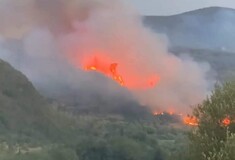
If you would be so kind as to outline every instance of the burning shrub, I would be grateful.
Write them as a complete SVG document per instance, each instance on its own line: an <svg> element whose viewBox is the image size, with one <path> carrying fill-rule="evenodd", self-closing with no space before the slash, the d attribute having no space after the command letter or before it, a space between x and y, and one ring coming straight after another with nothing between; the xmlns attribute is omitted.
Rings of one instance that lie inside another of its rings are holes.
<svg viewBox="0 0 235 160"><path fill-rule="evenodd" d="M218 154L225 149L226 144L231 136L231 134L235 133L235 122L234 124L235 116L235 82L231 82L229 83L225 83L222 87L221 85L217 85L212 93L211 97L207 98L202 104L198 105L198 107L194 109L194 115L198 121L198 127L190 133L190 138L192 145L191 149L193 156L193 158L198 159L204 160L211 159L218 159L220 158L225 159L231 155L227 154Z"/></svg>

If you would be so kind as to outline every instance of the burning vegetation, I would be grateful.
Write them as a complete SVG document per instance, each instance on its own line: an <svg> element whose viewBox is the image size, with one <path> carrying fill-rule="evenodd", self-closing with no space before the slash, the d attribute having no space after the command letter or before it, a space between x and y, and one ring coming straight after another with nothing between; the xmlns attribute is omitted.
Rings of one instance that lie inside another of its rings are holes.
<svg viewBox="0 0 235 160"><path fill-rule="evenodd" d="M177 114L173 112L154 112L153 115L159 117L159 116L163 116L168 115L168 116L177 117L178 120L184 124L190 126L198 126L198 121L196 117L188 115L186 116L182 114Z"/></svg>
<svg viewBox="0 0 235 160"><path fill-rule="evenodd" d="M34 107L33 102L39 105L48 106L46 101L41 102L35 97L26 105L29 92L22 97L22 93L28 91L24 87L20 96L15 96L15 92L10 93L8 89L15 89L19 88L10 86L2 91L0 95L4 101L2 109L6 114L0 114L0 132L6 134L6 140L11 140L10 144L17 144L21 141L23 147L27 141L33 140L31 144L43 144L37 139L49 142L58 149L57 160L63 151L59 146L67 146L66 151L70 151L64 157L75 153L76 159L92 160L96 157L110 160L110 154L115 159L133 159L137 160L148 159L163 159L160 154L169 146L169 153L161 155L173 155L171 159L175 159L172 146L177 144L177 149L183 150L183 155L188 151L182 149L182 145L177 143L183 139L172 139L177 133L169 130L163 131L166 127L152 121L142 121L141 117L153 119L149 112L143 115L142 104L154 111L169 111L170 106L174 106L174 112L155 112L155 116L164 122L169 119L171 123L179 120L186 125L195 126L199 129L192 133L191 141L195 142L190 149L195 146L195 150L189 153L196 154L197 159L203 159L221 151L225 145L220 143L229 141L226 132L235 133L234 124L235 102L235 85L227 85L223 88L216 89L211 98L206 100L194 110L199 113L192 116L185 116L190 110L189 106L200 103L206 96L212 83L208 79L209 66L197 63L191 57L177 56L168 52L167 44L142 23L142 18L133 10L118 0L110 2L109 0L54 0L49 1L43 0L25 0L23 4L16 0L6 3L10 0L4 0L0 8L4 8L0 15L6 25L1 26L1 32L7 31L0 40L5 43L9 43L10 49L0 46L2 51L0 56L16 66L35 84L52 94L47 95L55 95L57 100L63 99L64 95L68 96L67 108L74 104L87 114L69 117L73 112L63 114L54 110L52 105L48 110L41 107ZM107 97L111 92L107 91L104 84L95 77L84 73L92 71L99 73L119 84L121 89L125 88L128 92L127 96L122 92L116 94L117 87L110 87L115 96ZM25 119L26 124L20 124L16 117L12 116L11 107L8 114L10 100L17 102L18 97L20 106L12 109L20 112ZM4 87L12 80L8 79L5 81L0 81ZM11 44L14 39L19 39L19 49L16 44ZM123 106L120 101L124 101L122 97L128 98ZM33 113L47 113L40 118L40 114L33 115ZM86 105L92 101L91 109ZM109 109L113 105L117 105L116 109ZM49 88L55 84L55 90ZM19 133L19 140L14 136ZM12 135L16 142L11 141ZM7 35L14 32L19 32L12 35ZM136 108L140 103L142 108ZM93 111L89 116L89 109ZM116 95L121 94L121 99ZM25 111L31 111L24 115ZM43 121L37 123L38 119ZM132 103L132 96L135 101Z"/></svg>
<svg viewBox="0 0 235 160"><path fill-rule="evenodd" d="M160 81L160 77L156 74L153 73L148 75L144 75L143 73L140 73L144 71L137 71L132 69L126 68L126 69L123 67L128 66L124 63L120 63L123 64L122 68L122 74L118 69L118 68L120 64L116 62L116 61L102 55L95 55L90 57L86 57L82 65L83 70L88 71L95 71L100 73L109 78L114 80L115 81L121 86L125 87L132 90L138 90L155 88L159 82Z"/></svg>
<svg viewBox="0 0 235 160"><path fill-rule="evenodd" d="M100 58L95 57L90 61L91 62L85 65L87 66L84 66L84 70L89 71L96 71L101 73L108 77L112 78L114 80L122 86L126 85L125 84L124 81L122 77L118 72L117 70L118 64L116 63L110 63L112 64L106 63L101 63L103 62L98 59Z"/></svg>
<svg viewBox="0 0 235 160"><path fill-rule="evenodd" d="M153 115L156 116L162 116L167 115L177 117L181 120L182 120L183 124L190 126L197 126L199 125L199 121L197 117L190 115L177 114L173 112L153 112ZM233 123L235 123L235 120L232 120L230 116L226 116L226 117L219 121L219 124L222 126L227 127L231 125Z"/></svg>
<svg viewBox="0 0 235 160"><path fill-rule="evenodd" d="M229 126L231 123L231 118L229 116L225 116L227 117L222 120L222 124L225 126Z"/></svg>
<svg viewBox="0 0 235 160"><path fill-rule="evenodd" d="M103 95L107 94L106 93L105 87L101 87L103 82L98 82L96 76L90 76L84 72L94 71L102 74L128 90L131 94L130 98L134 97L136 101L147 106L152 110L160 109L163 110L168 110L168 106L176 106L178 112L187 112L190 110L188 106L196 104L200 102L205 98L209 84L206 78L206 74L210 70L208 66L199 64L190 57L180 57L168 52L168 48L164 37L159 36L143 24L141 16L132 8L125 5L119 0L114 1L111 3L107 0L74 0L66 1L60 0L50 1L47 6L45 0L33 0L22 5L18 2L11 3L19 7L17 11L13 7L8 9L0 16L9 15L13 16L17 19L5 18L10 21L9 26L3 26L9 33L20 30L18 26L23 29L16 36L24 46L18 50L25 53L4 55L5 59L9 60L16 66L35 84L37 88L42 88L49 95L56 95L56 99L69 94L65 93L64 88L72 88L67 91L78 95L82 95L77 93L81 91L81 87L88 87L85 89L91 96L96 88L86 85L88 81L101 88L99 92ZM88 101L94 101L94 97L87 97ZM114 93L117 87L109 87L108 89L112 88ZM19 23L27 17L27 22ZM73 99L82 99L81 97L77 97ZM58 88L56 84L61 84ZM102 99L107 99L104 95ZM48 86L52 86L50 90Z"/></svg>
<svg viewBox="0 0 235 160"><path fill-rule="evenodd" d="M191 126L198 126L198 119L197 118L193 116L188 115L184 117L183 116L183 120L184 124Z"/></svg>

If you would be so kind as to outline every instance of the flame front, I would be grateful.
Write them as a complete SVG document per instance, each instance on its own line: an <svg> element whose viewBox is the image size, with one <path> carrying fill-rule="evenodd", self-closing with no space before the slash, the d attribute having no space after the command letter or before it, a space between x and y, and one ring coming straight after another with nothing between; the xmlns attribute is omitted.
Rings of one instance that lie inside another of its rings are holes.
<svg viewBox="0 0 235 160"><path fill-rule="evenodd" d="M187 116L183 118L184 124L192 126L198 126L198 119L196 117L192 116Z"/></svg>
<svg viewBox="0 0 235 160"><path fill-rule="evenodd" d="M106 57L102 55L94 55L90 57L85 57L83 61L82 62L82 68L86 71L95 71L100 73L112 79L118 83L120 85L125 87L129 89L147 89L154 88L158 83L160 79L158 75L156 74L150 74L146 76L146 74L145 73L141 71L137 71L137 74L129 71L134 69L129 69L131 68L122 69L122 75L118 70L118 66L119 68L120 64L113 60L112 60L108 57ZM122 63L122 68L125 68L125 66L129 66ZM135 72L137 69L134 68Z"/></svg>
<svg viewBox="0 0 235 160"><path fill-rule="evenodd" d="M198 119L196 117L192 116L187 116L185 117L184 118L184 122L186 125L197 126L198 126ZM233 122L229 116L226 116L225 118L220 121L220 123L221 125L226 127L230 125L232 123L234 123L234 120Z"/></svg>
<svg viewBox="0 0 235 160"><path fill-rule="evenodd" d="M122 86L124 86L124 82L122 76L118 74L117 69L118 64L117 63L113 63L108 66L103 66L102 68L102 66L96 58L94 59L93 60L92 64L84 67L85 70L89 71L94 70L92 71L97 71L109 77L110 77ZM108 68L110 69L107 69Z"/></svg>

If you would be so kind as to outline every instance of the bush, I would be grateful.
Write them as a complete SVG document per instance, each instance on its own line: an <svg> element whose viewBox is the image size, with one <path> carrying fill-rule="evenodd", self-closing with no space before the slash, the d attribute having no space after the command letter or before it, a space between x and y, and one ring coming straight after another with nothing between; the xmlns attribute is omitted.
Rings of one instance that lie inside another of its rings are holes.
<svg viewBox="0 0 235 160"><path fill-rule="evenodd" d="M211 96L204 100L202 104L198 105L194 110L194 115L198 120L199 124L197 128L193 130L190 134L191 146L191 151L192 159L199 160L197 159L204 160L211 160L226 159L227 157L231 157L230 153L226 151L230 150L229 146L233 146L228 143L230 138L235 131L235 126L234 122L235 114L235 82L230 82L223 85L217 85ZM230 123L225 125L224 121L225 119L229 119ZM234 141L232 145L235 145Z"/></svg>

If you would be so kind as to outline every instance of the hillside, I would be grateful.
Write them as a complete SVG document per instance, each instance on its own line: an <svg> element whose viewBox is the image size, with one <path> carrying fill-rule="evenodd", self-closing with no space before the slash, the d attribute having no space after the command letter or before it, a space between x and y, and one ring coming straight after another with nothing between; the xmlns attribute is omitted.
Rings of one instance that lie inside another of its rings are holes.
<svg viewBox="0 0 235 160"><path fill-rule="evenodd" d="M170 43L170 47L183 47L190 48L209 49L231 51L235 51L235 48L233 42L235 38L234 26L235 24L235 10L226 8L214 7L209 7L211 8L206 8L188 12L181 14L170 16L148 16L144 18L145 25L151 28L156 32L165 34L168 38Z"/></svg>
<svg viewBox="0 0 235 160"><path fill-rule="evenodd" d="M38 142L51 141L56 141L61 138L61 134L54 134L67 128L65 127L69 121L67 121L65 116L60 115L57 111L53 109L50 105L35 89L32 84L28 80L21 72L17 71L4 61L0 60L0 138L6 141L26 141L30 143Z"/></svg>
<svg viewBox="0 0 235 160"><path fill-rule="evenodd" d="M45 160L92 160L97 159L102 160L108 158L112 160L131 159L136 160L147 159L151 160L160 159L173 156L180 156L181 152L177 149L179 145L186 148L185 132L188 128L183 126L178 120L173 120L171 116L167 114L160 117L152 117L149 119L132 119L130 120L123 115L113 115L109 113L101 115L99 114L70 116L71 114L57 110L54 106L58 107L55 103L51 104L40 95L29 81L21 72L17 71L4 61L0 60L0 149L0 159L9 160L19 160L17 159L28 160L36 159ZM132 116L132 108L130 108L127 116ZM107 107L102 105L98 107L102 107Z"/></svg>
<svg viewBox="0 0 235 160"><path fill-rule="evenodd" d="M24 76L19 72L15 70L8 64L0 60L0 90L1 122L1 126L7 129L12 130L16 130L21 128L22 126L27 125L31 125L29 119L34 118L32 119L36 120L36 115L40 115L40 114L43 110L42 106L46 105L45 101L43 99L36 91L26 77ZM27 116L24 115L27 114Z"/></svg>
<svg viewBox="0 0 235 160"><path fill-rule="evenodd" d="M187 55L188 55L193 58L193 59L199 63L208 63L210 66L212 71L210 76L214 77L216 80L222 82L229 81L235 77L235 64L234 62L235 58L235 54L232 52L220 51L205 49L197 49L185 48L177 47L173 47L170 49L170 53L171 52L178 56Z"/></svg>

